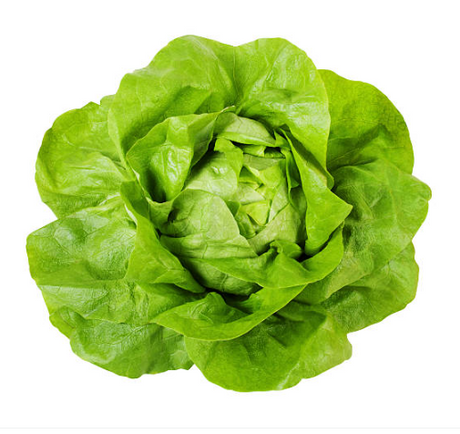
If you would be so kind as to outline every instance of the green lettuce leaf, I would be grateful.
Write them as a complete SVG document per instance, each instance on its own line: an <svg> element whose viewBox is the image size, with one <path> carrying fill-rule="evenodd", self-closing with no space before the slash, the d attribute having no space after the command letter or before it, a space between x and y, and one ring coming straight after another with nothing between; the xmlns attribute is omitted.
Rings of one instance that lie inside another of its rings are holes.
<svg viewBox="0 0 460 434"><path fill-rule="evenodd" d="M243 336L236 339L223 341L206 341L186 338L186 350L208 380L225 388L240 391L259 391L284 389L295 385L304 378L313 377L351 357L351 346L346 337L346 333L334 320L332 316L318 309L293 302Z"/></svg>
<svg viewBox="0 0 460 434"><path fill-rule="evenodd" d="M359 330L382 320L389 315L404 308L415 297L418 280L418 267L414 259L414 248L412 243L380 269L347 286L343 287L321 304L331 313L347 332L351 332Z"/></svg>
<svg viewBox="0 0 460 434"><path fill-rule="evenodd" d="M59 117L45 136L38 157L36 167L36 182L42 199L54 212L59 217L63 217L85 208L99 205L111 198L119 195L120 185L128 175L116 146L109 137L107 118L109 109L112 103L113 97L109 96L102 99L100 105L91 103L80 109L70 111Z"/></svg>
<svg viewBox="0 0 460 434"><path fill-rule="evenodd" d="M132 378L137 378L146 373L153 374L176 369L189 369L193 364L186 351L183 336L162 327L152 324L137 326L127 324L96 320L86 320L68 308L63 308L52 313L50 317L51 322L69 338L72 349L82 359L115 373Z"/></svg>

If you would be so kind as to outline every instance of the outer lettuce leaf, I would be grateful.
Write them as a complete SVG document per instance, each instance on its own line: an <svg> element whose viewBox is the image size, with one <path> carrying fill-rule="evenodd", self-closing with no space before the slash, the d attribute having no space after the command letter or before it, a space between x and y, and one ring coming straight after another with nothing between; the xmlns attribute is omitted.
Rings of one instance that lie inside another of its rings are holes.
<svg viewBox="0 0 460 434"><path fill-rule="evenodd" d="M87 282L116 280L124 277L127 263L134 247L134 238L137 230L134 223L126 212L120 197L111 200L102 205L92 208L87 208L53 222L29 235L27 242L27 248L32 276L38 284L53 284L60 285L68 283L83 283Z"/></svg>
<svg viewBox="0 0 460 434"><path fill-rule="evenodd" d="M284 309L275 314L245 335L233 340L209 342L186 337L186 348L190 356L208 380L225 388L240 391L257 391L283 389L294 386L303 379L315 376L351 357L351 346L346 338L346 334L330 315L319 309L292 302Z"/></svg>
<svg viewBox="0 0 460 434"><path fill-rule="evenodd" d="M411 242L405 249L380 269L350 285L346 286L335 293L322 304L336 319L348 333L359 330L382 320L389 315L404 308L415 296L418 279L418 267L414 259L414 248Z"/></svg>
<svg viewBox="0 0 460 434"><path fill-rule="evenodd" d="M184 349L183 337L173 331L147 322L151 317L179 303L184 303L188 294L162 285L139 285L124 279L128 260L134 247L135 226L122 205L120 198L116 198L96 208L88 208L50 224L30 235L27 246L32 275L41 289L51 315L51 321L71 339L72 350L82 358L121 375L137 377L145 373L162 372L169 369L189 368L191 363Z"/></svg>
<svg viewBox="0 0 460 434"><path fill-rule="evenodd" d="M329 110L331 117L331 128L329 134L327 153L327 166L331 173L342 166L358 164L376 159L384 159L408 174L412 172L414 158L412 146L406 124L402 116L388 98L372 85L357 81L348 80L328 70L319 70L326 87L329 103Z"/></svg>
<svg viewBox="0 0 460 434"><path fill-rule="evenodd" d="M112 103L113 97L102 98L100 105L91 103L80 109L69 111L58 118L45 136L38 156L36 168L36 181L42 199L54 212L60 218L85 208L95 206L115 196L119 195L120 185L126 178L127 174L116 146L109 137L107 119L109 109Z"/></svg>
<svg viewBox="0 0 460 434"><path fill-rule="evenodd" d="M193 365L185 349L183 336L162 327L152 324L138 326L95 320L87 320L68 308L63 308L52 313L50 317L52 323L65 334L69 337L72 349L75 353L83 359L115 373L132 378L137 378L146 373L153 374L176 369L188 369Z"/></svg>
<svg viewBox="0 0 460 434"><path fill-rule="evenodd" d="M353 206L352 212L345 222L344 231L344 256L338 267L324 279L306 288L300 297L304 302L320 303L344 286L350 284L380 268L400 252L408 245L425 218L428 208L428 201L431 193L427 186L412 176L381 160L376 160L372 162L356 166L345 166L334 172L336 183L335 192Z"/></svg>
<svg viewBox="0 0 460 434"><path fill-rule="evenodd" d="M374 87L364 83L347 80L329 71L321 71L328 93L332 121L328 145L328 167L335 179L334 193L353 207L353 211L345 221L344 234L345 251L341 264L326 278L307 288L300 297L304 302L319 303L341 288L354 282L380 268L387 263L407 246L426 217L431 192L429 187L411 175L413 163L412 147L404 120L390 101Z"/></svg>

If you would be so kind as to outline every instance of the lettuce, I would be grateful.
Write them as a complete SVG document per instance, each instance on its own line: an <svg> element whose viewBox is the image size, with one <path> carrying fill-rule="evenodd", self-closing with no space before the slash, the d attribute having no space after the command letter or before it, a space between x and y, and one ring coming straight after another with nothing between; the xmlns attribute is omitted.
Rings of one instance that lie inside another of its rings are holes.
<svg viewBox="0 0 460 434"><path fill-rule="evenodd" d="M53 324L70 339L72 349L79 357L122 376L133 377L197 366L209 380L225 388L241 391L285 389L343 362L352 355L347 334L377 322L406 306L415 296L418 273L412 239L426 216L430 189L412 175L413 151L404 119L389 100L372 85L345 79L330 71L318 70L302 50L283 39L263 39L235 47L191 35L172 40L147 67L125 75L116 94L61 115L46 134L37 159L36 181L42 199L59 218L28 236L27 247L31 274L42 292Z"/></svg>

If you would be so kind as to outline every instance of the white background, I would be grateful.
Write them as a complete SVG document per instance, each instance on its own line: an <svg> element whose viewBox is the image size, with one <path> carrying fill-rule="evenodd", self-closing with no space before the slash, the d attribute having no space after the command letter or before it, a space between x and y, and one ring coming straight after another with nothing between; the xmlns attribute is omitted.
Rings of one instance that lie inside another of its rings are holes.
<svg viewBox="0 0 460 434"><path fill-rule="evenodd" d="M1 235L0 346L0 427L442 427L460 426L460 379L459 186L460 142L459 41L457 1L253 1L249 0L127 1L5 1L0 5L0 142ZM40 201L34 182L34 162L44 133L59 114L115 92L123 74L146 65L160 48L176 37L192 33L235 45L263 37L284 37L305 50L319 68L329 68L346 77L369 82L380 88L405 116L413 141L416 159L414 174L432 187L433 195L427 220L414 240L421 272L417 299L405 310L372 327L350 335L355 355L342 365L286 391L245 394L227 391L207 382L196 368L132 380L114 375L79 359L71 351L66 338L50 325L42 296L29 275L25 247L26 234L54 220L51 212Z"/></svg>

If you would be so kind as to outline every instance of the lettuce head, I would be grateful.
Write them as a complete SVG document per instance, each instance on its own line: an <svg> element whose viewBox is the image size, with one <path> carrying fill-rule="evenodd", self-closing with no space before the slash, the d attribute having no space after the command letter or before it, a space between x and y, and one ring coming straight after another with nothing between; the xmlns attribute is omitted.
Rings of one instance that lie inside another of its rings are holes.
<svg viewBox="0 0 460 434"><path fill-rule="evenodd" d="M415 296L418 273L412 239L426 216L430 189L412 175L413 151L405 121L390 101L372 85L345 79L330 71L318 70L304 52L284 39L262 39L235 47L193 35L172 40L147 67L125 75L116 94L61 115L46 134L37 159L36 180L41 197L58 219L31 234L26 241L31 273L42 293L53 325L69 338L72 349L81 358L117 374L132 377L197 366L208 380L225 388L240 391L285 389L343 362L352 355L347 334L368 326L405 307Z"/></svg>

